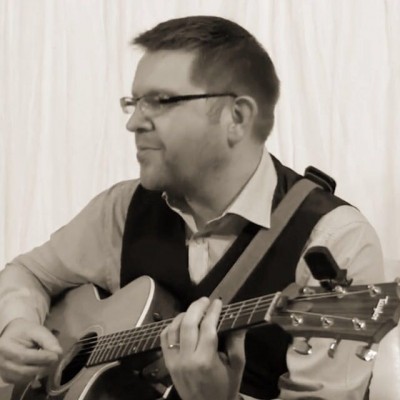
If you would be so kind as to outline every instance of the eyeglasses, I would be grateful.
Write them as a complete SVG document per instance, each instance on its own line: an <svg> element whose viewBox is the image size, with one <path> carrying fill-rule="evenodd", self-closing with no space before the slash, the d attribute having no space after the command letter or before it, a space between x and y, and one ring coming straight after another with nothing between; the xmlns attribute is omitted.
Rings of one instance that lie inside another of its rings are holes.
<svg viewBox="0 0 400 400"><path fill-rule="evenodd" d="M225 93L205 94L182 95L178 96L171 96L160 94L151 94L138 97L122 97L120 100L120 104L124 113L132 115L137 107L145 114L154 116L155 115L161 113L170 106L183 101L188 101L206 98L219 97L223 97L227 96L232 97L237 97L236 93L229 92Z"/></svg>

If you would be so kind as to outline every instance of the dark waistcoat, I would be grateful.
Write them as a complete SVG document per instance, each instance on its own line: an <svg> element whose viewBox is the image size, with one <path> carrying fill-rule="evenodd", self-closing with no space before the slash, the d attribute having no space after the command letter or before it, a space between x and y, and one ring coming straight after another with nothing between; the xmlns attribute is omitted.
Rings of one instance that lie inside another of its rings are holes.
<svg viewBox="0 0 400 400"><path fill-rule="evenodd" d="M185 226L180 216L170 209L162 198L160 192L148 191L139 185L133 196L129 207L124 231L121 264L121 287L143 275L148 275L177 297L184 308L200 296L209 295L234 263L259 229L257 225L249 223L228 250L210 272L198 285L192 284L188 271L188 253L185 241ZM327 191L319 188L312 191L296 212L290 223L283 231L235 297L234 302L280 291L295 280L295 270L307 240L313 228L322 216L341 205L348 204ZM277 325L272 324L250 330L246 337L246 365L242 383L241 392L260 399L271 399L279 396L278 381L279 376L287 371L286 358L287 349L292 337ZM278 178L277 186L274 195L272 209L274 210L287 192L302 177L273 158Z"/></svg>

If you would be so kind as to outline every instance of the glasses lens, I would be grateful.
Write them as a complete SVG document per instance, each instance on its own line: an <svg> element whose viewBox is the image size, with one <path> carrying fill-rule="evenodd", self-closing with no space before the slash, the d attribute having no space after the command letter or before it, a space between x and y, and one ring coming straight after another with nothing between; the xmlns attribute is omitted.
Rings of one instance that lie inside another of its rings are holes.
<svg viewBox="0 0 400 400"><path fill-rule="evenodd" d="M128 97L124 97L120 99L120 104L122 109L124 113L129 114L133 114L135 110L135 103L132 98Z"/></svg>
<svg viewBox="0 0 400 400"><path fill-rule="evenodd" d="M147 96L143 96L140 100L140 105L142 110L149 113L154 114L159 112L163 110L164 106L160 100L163 98L158 95L145 95Z"/></svg>

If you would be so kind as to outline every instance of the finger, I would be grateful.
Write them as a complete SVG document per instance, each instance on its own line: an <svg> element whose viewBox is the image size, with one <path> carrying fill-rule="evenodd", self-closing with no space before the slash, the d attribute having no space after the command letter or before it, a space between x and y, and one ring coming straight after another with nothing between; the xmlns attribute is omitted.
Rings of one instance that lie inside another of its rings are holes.
<svg viewBox="0 0 400 400"><path fill-rule="evenodd" d="M196 301L190 305L181 322L180 333L180 347L182 354L186 353L190 353L194 352L196 348L198 343L199 331L199 326L206 312L210 303L209 298L203 297Z"/></svg>
<svg viewBox="0 0 400 400"><path fill-rule="evenodd" d="M200 330L200 336L198 345L197 350L200 352L208 352L213 354L217 350L218 344L217 330L219 318L222 308L222 304L221 300L217 299L210 304L207 310L201 323Z"/></svg>
<svg viewBox="0 0 400 400"><path fill-rule="evenodd" d="M62 354L62 349L57 339L46 327L42 326L38 326L30 331L30 339L34 341L41 349L46 350L53 352L57 354Z"/></svg>
<svg viewBox="0 0 400 400"><path fill-rule="evenodd" d="M243 368L245 363L245 342L246 330L239 330L241 331L232 332L227 338L225 343L226 347L227 360L230 366L235 369Z"/></svg>
<svg viewBox="0 0 400 400"><path fill-rule="evenodd" d="M5 360L9 360L17 364L21 365L46 366L50 365L55 362L59 359L59 355L56 353L47 350L28 348L25 347L19 343L7 341L1 347L1 355Z"/></svg>
<svg viewBox="0 0 400 400"><path fill-rule="evenodd" d="M7 383L16 383L27 382L32 380L38 376L45 376L47 373L47 368L31 366L26 366L16 365L11 362L7 361L3 363L2 368L1 375L3 380Z"/></svg>
<svg viewBox="0 0 400 400"><path fill-rule="evenodd" d="M168 345L167 334L168 326L164 328L160 335L160 341L162 352L165 353L167 349Z"/></svg>
<svg viewBox="0 0 400 400"><path fill-rule="evenodd" d="M166 332L167 336L167 346L169 350L171 350L170 345L179 345L180 343L180 328L184 315L184 313L180 313L182 314L177 315L168 327ZM175 347L176 350L179 347Z"/></svg>
<svg viewBox="0 0 400 400"><path fill-rule="evenodd" d="M174 343L178 343L179 339L179 336L180 322L183 317L183 313L177 315L163 330L161 333L160 338L161 347L164 354L167 350L169 350L169 344ZM176 332L174 335L170 332L172 331Z"/></svg>

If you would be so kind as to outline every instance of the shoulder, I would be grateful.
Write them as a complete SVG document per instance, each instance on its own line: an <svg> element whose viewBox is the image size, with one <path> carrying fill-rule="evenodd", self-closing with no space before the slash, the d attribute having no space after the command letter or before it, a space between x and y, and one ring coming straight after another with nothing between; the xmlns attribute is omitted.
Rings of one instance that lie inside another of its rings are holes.
<svg viewBox="0 0 400 400"><path fill-rule="evenodd" d="M323 216L315 227L313 233L314 235L323 234L329 235L330 234L335 234L338 230L366 228L367 229L373 229L371 225L367 219L356 207L349 205L342 205L335 208Z"/></svg>
<svg viewBox="0 0 400 400"><path fill-rule="evenodd" d="M67 227L78 230L87 231L92 231L100 229L103 231L115 231L116 227L122 231L125 221L127 212L132 196L139 184L139 180L132 180L122 181L104 190L91 199L87 205L65 226L58 231L65 231Z"/></svg>
<svg viewBox="0 0 400 400"><path fill-rule="evenodd" d="M131 180L127 180L119 182L113 185L99 194L99 196L107 197L112 198L116 200L122 200L126 201L126 199L130 200L133 194L139 185L141 180L137 179L133 179Z"/></svg>
<svg viewBox="0 0 400 400"><path fill-rule="evenodd" d="M342 205L335 208L322 217L314 228L312 235L313 239L328 240L332 237L341 237L350 233L362 235L368 234L373 241L378 240L376 234L375 230L367 219L357 208L350 205Z"/></svg>
<svg viewBox="0 0 400 400"><path fill-rule="evenodd" d="M380 241L375 230L364 215L355 207L348 205L344 205L336 208L322 217L313 230L311 234L305 250L315 246L323 246L328 248L340 268L348 270L349 276L353 278L355 282L362 283L383 281L383 256ZM304 259L302 259L297 272L297 276L302 282L310 278L310 274L305 264Z"/></svg>
<svg viewBox="0 0 400 400"><path fill-rule="evenodd" d="M108 188L104 190L94 197L89 204L114 209L118 209L126 212L128 208L133 195L140 183L139 179L135 179L131 180L127 180L119 182Z"/></svg>

